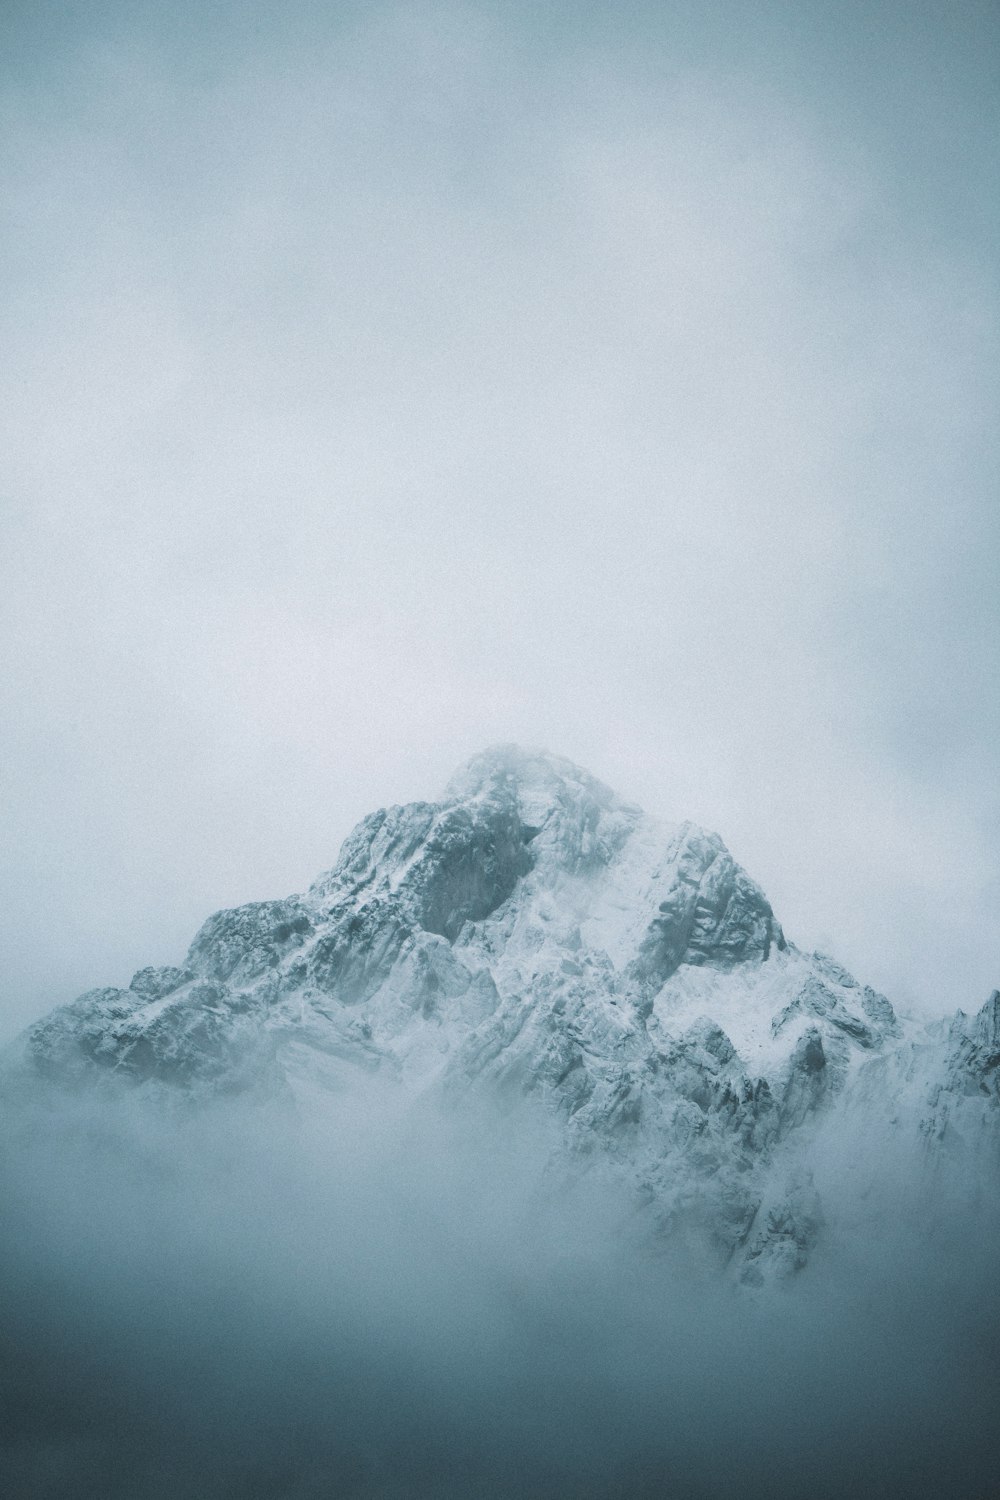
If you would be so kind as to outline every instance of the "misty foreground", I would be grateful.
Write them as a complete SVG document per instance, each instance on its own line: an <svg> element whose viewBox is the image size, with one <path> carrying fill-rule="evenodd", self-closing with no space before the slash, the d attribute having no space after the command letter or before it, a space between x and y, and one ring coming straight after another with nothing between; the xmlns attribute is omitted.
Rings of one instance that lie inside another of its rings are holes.
<svg viewBox="0 0 1000 1500"><path fill-rule="evenodd" d="M336 867L304 895L219 913L204 924L182 967L140 971L128 990L96 990L35 1025L4 1058L2 1492L33 1497L447 1497L986 1496L996 1492L994 1443L1000 1384L997 1249L1000 1142L1000 994L975 1013L921 1028L823 954L803 954L787 941L764 895L713 834L656 823L568 762L507 748L482 754L457 774L444 801L376 812L348 838Z"/></svg>

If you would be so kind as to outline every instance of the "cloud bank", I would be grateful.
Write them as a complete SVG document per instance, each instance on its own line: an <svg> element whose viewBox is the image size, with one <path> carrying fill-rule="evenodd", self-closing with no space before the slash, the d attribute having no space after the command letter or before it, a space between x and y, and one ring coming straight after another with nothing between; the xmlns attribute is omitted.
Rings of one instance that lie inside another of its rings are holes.
<svg viewBox="0 0 1000 1500"><path fill-rule="evenodd" d="M5 1210L0 1245L5 1290L2 1475L8 1494L81 1500L350 1497L599 1497L844 1496L983 1496L991 1483L999 1328L989 1212L938 1225L896 1212L876 1240L844 1239L790 1286L753 1293L723 1281L696 1257L652 1246L606 1182L587 1177L569 1194L540 1189L546 1130L531 1113L441 1118L400 1112L380 1092L359 1092L300 1117L230 1102L203 1116L166 1121L125 1102L53 1102L11 1134L2 1161ZM897 1171L891 1188L897 1210L907 1197Z"/></svg>

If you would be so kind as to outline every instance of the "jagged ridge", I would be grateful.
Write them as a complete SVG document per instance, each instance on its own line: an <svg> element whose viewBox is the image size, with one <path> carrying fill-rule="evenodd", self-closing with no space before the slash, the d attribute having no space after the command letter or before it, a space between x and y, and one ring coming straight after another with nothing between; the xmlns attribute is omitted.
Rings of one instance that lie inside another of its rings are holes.
<svg viewBox="0 0 1000 1500"><path fill-rule="evenodd" d="M960 1016L945 1035L916 1041L887 1001L822 954L805 955L788 943L765 896L713 833L655 822L567 760L506 746L480 754L458 772L442 801L384 809L365 819L346 840L336 865L304 894L215 913L197 934L182 967L141 970L127 989L94 990L31 1028L18 1054L27 1066L57 1082L213 1097L226 1092L289 1092L343 1084L363 1070L380 1069L415 1095L433 1092L459 1108L463 1096L535 1097L563 1122L568 1158L599 1161L632 1182L662 1229L697 1222L724 1257L736 1257L747 1277L801 1267L823 1221L802 1144L840 1101L894 1094L901 1067L920 1079L915 1117L926 1136L995 1129L999 1061L996 994L972 1023Z"/></svg>

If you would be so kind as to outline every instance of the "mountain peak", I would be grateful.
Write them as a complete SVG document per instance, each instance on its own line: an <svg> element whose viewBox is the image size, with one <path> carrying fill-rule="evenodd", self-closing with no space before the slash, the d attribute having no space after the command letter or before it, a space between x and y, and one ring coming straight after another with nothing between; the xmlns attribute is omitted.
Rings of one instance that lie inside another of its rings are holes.
<svg viewBox="0 0 1000 1500"><path fill-rule="evenodd" d="M583 794L599 806L609 808L624 805L610 788L572 761L539 748L526 748L514 743L501 743L489 747L471 757L456 770L446 789L446 797L465 801L477 796L495 794L498 789L513 790L519 795L533 793L554 797L560 793Z"/></svg>
<svg viewBox="0 0 1000 1500"><path fill-rule="evenodd" d="M478 753L455 773L444 799L379 809L361 822L345 842L336 867L303 894L215 913L197 934L182 967L140 970L128 989L94 990L32 1027L19 1053L33 1072L63 1083L132 1086L194 1097L263 1090L307 1097L378 1071L412 1093L452 1099L466 1091L534 1096L562 1122L569 1151L607 1154L665 1223L699 1201L716 1243L749 1256L755 1276L764 1260L800 1265L817 1226L808 1193L787 1193L780 1173L785 1156L851 1097L876 1110L887 1097L887 1068L927 1072L921 1131L974 1136L995 1108L1000 998L995 994L976 1018L961 1017L921 1063L887 1001L826 956L804 954L788 944L765 896L713 832L653 820L567 758L505 743Z"/></svg>

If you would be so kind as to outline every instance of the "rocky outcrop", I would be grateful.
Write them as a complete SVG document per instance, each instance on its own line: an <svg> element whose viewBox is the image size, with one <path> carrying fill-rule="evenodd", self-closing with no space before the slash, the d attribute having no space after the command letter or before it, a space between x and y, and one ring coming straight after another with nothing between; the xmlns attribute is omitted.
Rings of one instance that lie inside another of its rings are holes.
<svg viewBox="0 0 1000 1500"><path fill-rule="evenodd" d="M994 1127L1000 1110L1000 991L994 990L980 1010L971 1017L960 1010L947 1027L940 1027L938 1040L930 1058L921 1057L917 1072L923 1083L921 1128L927 1140L945 1149L947 1154L974 1152L988 1163L986 1170L1000 1171L1000 1132Z"/></svg>
<svg viewBox="0 0 1000 1500"><path fill-rule="evenodd" d="M641 983L656 990L684 963L729 967L748 960L765 960L774 946L783 950L786 942L763 893L733 860L720 839L685 824L670 854L671 879L642 942L632 970Z"/></svg>
<svg viewBox="0 0 1000 1500"><path fill-rule="evenodd" d="M770 1280L785 1280L804 1268L823 1227L824 1217L821 1201L808 1170L801 1170L792 1177L777 1201L761 1207L756 1216L742 1260L740 1280L749 1286L759 1286Z"/></svg>

